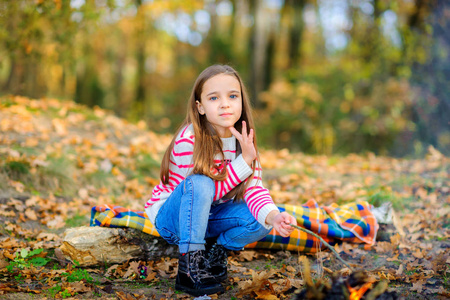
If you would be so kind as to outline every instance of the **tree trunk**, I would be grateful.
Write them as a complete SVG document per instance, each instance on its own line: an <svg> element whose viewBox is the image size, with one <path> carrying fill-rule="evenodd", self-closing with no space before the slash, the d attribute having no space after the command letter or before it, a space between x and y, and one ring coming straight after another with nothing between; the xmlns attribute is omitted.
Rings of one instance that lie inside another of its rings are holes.
<svg viewBox="0 0 450 300"><path fill-rule="evenodd" d="M290 25L292 24L289 31L289 68L297 68L300 60L300 53L301 41L303 33L304 28L303 11L305 4L305 0L290 0L285 3L291 6L292 13L290 13L291 19Z"/></svg>
<svg viewBox="0 0 450 300"><path fill-rule="evenodd" d="M250 11L254 18L254 24L250 41L250 63L251 67L250 74L250 92L255 107L259 108L263 104L259 100L259 94L264 88L265 75L266 53L268 38L268 24L263 5L263 1L253 0L255 1L251 1Z"/></svg>
<svg viewBox="0 0 450 300"><path fill-rule="evenodd" d="M141 119L145 117L146 111L146 85L145 62L146 58L145 49L145 19L144 13L142 9L142 0L136 0L136 7L137 11L135 23L136 29L136 60L137 64L136 79L136 85L135 100L136 104L134 113Z"/></svg>
<svg viewBox="0 0 450 300"><path fill-rule="evenodd" d="M62 244L60 248L65 257L72 261L78 261L81 266L85 266L100 265L106 263L121 263L131 259L136 259L151 260L157 257L165 256L176 257L178 254L178 246L169 245L163 238L153 236L131 228L117 228L95 227L81 226L83 227L70 228L65 231Z"/></svg>

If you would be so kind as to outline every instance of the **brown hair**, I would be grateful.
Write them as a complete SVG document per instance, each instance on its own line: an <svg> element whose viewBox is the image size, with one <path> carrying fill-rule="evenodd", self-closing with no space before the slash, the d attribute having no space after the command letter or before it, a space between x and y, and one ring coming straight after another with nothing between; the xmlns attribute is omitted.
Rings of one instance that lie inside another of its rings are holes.
<svg viewBox="0 0 450 300"><path fill-rule="evenodd" d="M227 65L212 65L204 70L198 77L195 82L188 102L187 113L186 117L181 126L180 126L165 153L162 161L160 175L161 181L165 184L169 184L169 172L170 156L174 146L175 140L181 130L186 126L192 123L194 129L195 139L193 155L193 174L203 174L215 180L225 180L228 175L226 172L215 174L212 173L212 169L215 165L214 160L215 153L222 153L222 165L224 162L222 141L211 124L207 121L206 116L199 113L197 108L196 101L201 101L201 95L204 83L209 79L217 75L222 74L233 76L238 80L241 89L242 109L241 117L234 125L237 131L242 132L242 121L246 121L248 134L250 129L254 127L251 104L243 82L237 71ZM242 182L229 193L228 192L227 197L231 197L235 196L235 200L243 199L245 190L251 183L256 166L255 160L252 164L253 173L247 183ZM240 144L236 139L236 156L242 153ZM257 153L256 133L254 133L254 145Z"/></svg>

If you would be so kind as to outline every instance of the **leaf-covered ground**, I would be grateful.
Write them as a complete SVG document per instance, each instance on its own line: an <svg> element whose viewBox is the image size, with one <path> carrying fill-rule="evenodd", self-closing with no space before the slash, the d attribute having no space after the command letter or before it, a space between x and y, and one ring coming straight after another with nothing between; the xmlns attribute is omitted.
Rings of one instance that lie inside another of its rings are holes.
<svg viewBox="0 0 450 300"><path fill-rule="evenodd" d="M160 159L172 136L160 136L147 129L145 123L131 124L101 109L89 109L71 102L48 99L34 100L22 97L5 96L0 99L0 299L50 299L54 298L107 299L174 299L193 298L173 290L178 261L173 257L156 257L150 261L130 261L115 265L107 264L92 268L81 268L75 261L68 265L58 250L64 229L89 224L90 207L105 203L111 203L141 210L147 197L158 180ZM447 299L450 295L450 159L430 147L427 157L420 159L401 159L377 156L373 154L338 156L314 156L286 151L261 150L261 158L264 170L264 183L277 203L289 203L299 205L312 198L324 205L334 202L341 203L362 199L376 205L389 201L393 203L398 217L395 232L388 241L379 242L371 248L344 243L334 247L353 268L366 270L374 281L387 280L390 290L395 291L405 299ZM305 254L284 251L248 250L231 254L226 292L215 297L222 299L290 299L305 286L301 257ZM345 276L350 272L329 250L308 256L313 280L327 281L333 273ZM148 269L145 279L139 276L144 265Z"/></svg>

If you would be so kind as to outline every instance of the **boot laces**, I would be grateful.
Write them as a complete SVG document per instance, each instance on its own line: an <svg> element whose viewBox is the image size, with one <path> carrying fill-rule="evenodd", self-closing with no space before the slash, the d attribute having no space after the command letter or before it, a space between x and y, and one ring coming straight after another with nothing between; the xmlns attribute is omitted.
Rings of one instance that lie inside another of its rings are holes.
<svg viewBox="0 0 450 300"><path fill-rule="evenodd" d="M209 279L213 276L206 270L209 268L209 264L207 259L200 253L196 253L196 255L193 255L191 260L190 263L190 268L193 272L197 274L197 277L200 281L204 279Z"/></svg>
<svg viewBox="0 0 450 300"><path fill-rule="evenodd" d="M209 260L210 260L213 261L220 260L218 259L222 260L221 263L227 263L226 255L226 251L224 248L217 244L216 244L214 245L213 245L210 251Z"/></svg>

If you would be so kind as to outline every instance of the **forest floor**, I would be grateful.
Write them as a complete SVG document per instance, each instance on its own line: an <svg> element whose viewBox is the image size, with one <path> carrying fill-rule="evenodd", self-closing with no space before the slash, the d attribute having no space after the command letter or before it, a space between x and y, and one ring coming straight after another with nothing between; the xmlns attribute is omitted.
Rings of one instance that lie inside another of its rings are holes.
<svg viewBox="0 0 450 300"><path fill-rule="evenodd" d="M174 290L177 262L176 257L156 257L148 261L131 260L118 264L106 263L92 267L82 267L76 262L67 263L58 253L66 228L88 225L92 206L109 203L142 210L144 202L159 179L159 162L172 136L158 135L148 130L144 122L132 124L98 108L92 110L69 101L46 99L35 100L22 97L7 96L0 98L0 299L190 299L189 295ZM402 159L379 156L373 154L338 156L308 155L281 150L260 150L264 172L263 183L270 191L275 202L298 205L314 198L320 205L341 204L363 199L376 206L388 201L393 204L397 218L393 233L386 241L379 241L372 247L341 242L334 248L353 269L364 270L372 282L388 282L388 291L394 291L402 299L448 299L450 292L450 159L430 147L427 155L420 159ZM294 299L310 277L316 284L329 281L333 274L345 278L351 271L327 248L314 254L259 249L229 253L229 278L224 285L226 290L223 294L209 296L213 299ZM138 267L145 265L148 270L146 278L139 278ZM310 269L306 268L304 256L309 263Z"/></svg>

